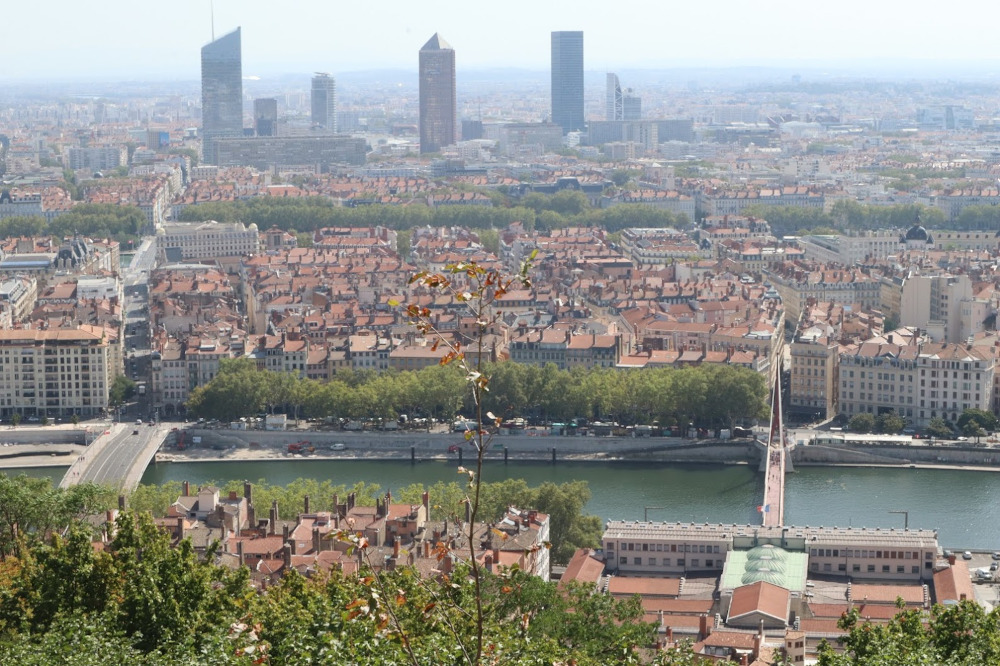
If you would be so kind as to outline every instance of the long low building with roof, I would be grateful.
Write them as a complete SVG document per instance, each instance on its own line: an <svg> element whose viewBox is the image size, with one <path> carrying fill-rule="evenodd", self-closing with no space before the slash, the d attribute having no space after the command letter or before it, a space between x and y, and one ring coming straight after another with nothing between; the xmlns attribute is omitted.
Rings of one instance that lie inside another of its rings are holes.
<svg viewBox="0 0 1000 666"><path fill-rule="evenodd" d="M789 589L804 590L807 575L850 576L853 580L930 581L938 549L937 530L851 527L768 527L756 525L676 523L632 521L608 521L602 540L603 550L608 569L627 575L691 576L723 571L721 586L733 588L762 580Z"/></svg>

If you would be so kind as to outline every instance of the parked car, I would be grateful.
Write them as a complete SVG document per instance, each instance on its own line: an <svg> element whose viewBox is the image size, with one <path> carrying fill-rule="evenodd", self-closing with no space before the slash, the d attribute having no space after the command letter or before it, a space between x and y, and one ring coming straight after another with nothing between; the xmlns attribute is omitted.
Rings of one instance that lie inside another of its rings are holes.
<svg viewBox="0 0 1000 666"><path fill-rule="evenodd" d="M964 560L971 560L973 556L971 552L969 551L964 551L962 556Z"/></svg>
<svg viewBox="0 0 1000 666"><path fill-rule="evenodd" d="M344 443L340 442L336 442L331 445L331 450L336 451L342 451L346 449L346 447Z"/></svg>

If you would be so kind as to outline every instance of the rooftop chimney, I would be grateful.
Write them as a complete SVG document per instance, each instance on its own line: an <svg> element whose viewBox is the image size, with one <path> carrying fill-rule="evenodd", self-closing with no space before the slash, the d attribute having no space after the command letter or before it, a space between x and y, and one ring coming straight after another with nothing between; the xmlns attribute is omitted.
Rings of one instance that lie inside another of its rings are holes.
<svg viewBox="0 0 1000 666"><path fill-rule="evenodd" d="M243 488L243 495L249 504L252 504L253 500L252 495L252 485L249 481L245 481Z"/></svg>
<svg viewBox="0 0 1000 666"><path fill-rule="evenodd" d="M310 499L308 495L304 495L304 513L309 515L310 511Z"/></svg>
<svg viewBox="0 0 1000 666"><path fill-rule="evenodd" d="M185 497L190 496L190 486L189 482L185 480L182 485L183 489L183 496Z"/></svg>

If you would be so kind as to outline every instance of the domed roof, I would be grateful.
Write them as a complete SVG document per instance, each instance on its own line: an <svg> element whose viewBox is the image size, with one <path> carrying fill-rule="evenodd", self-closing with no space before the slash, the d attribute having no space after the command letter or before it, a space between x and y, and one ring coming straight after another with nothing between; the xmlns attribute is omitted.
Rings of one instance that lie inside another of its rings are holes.
<svg viewBox="0 0 1000 666"><path fill-rule="evenodd" d="M906 232L905 239L907 241L927 241L929 236L927 231L922 225L915 224Z"/></svg>
<svg viewBox="0 0 1000 666"><path fill-rule="evenodd" d="M764 581L774 585L781 586L782 580L781 574L773 571L755 571L745 573L741 579L741 583L745 585L749 585L757 582Z"/></svg>
<svg viewBox="0 0 1000 666"><path fill-rule="evenodd" d="M764 544L753 548L747 552L748 568L750 562L762 561L783 561L787 560L788 554L784 549L770 544Z"/></svg>
<svg viewBox="0 0 1000 666"><path fill-rule="evenodd" d="M904 241L916 241L929 242L929 236L927 230L920 223L920 217L918 213L915 217L913 225L908 229L904 237Z"/></svg>

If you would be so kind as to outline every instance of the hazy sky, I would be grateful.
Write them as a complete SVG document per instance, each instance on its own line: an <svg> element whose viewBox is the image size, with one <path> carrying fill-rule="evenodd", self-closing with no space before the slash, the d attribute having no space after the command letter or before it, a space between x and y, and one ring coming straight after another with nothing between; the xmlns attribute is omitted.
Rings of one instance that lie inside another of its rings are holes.
<svg viewBox="0 0 1000 666"><path fill-rule="evenodd" d="M926 0L842 0L836 3L734 0L699 2L617 0L509 0L497 3L433 0L215 0L215 35L242 25L244 75L321 71L342 72L389 67L416 70L417 50L436 31L455 47L458 68L517 67L544 70L549 66L549 33L553 30L585 31L585 69L602 71L639 68L786 64L805 67L821 63L898 60L939 61L976 61L988 66L997 65L1000 47L994 35L998 12L994 3L962 1L943 4ZM199 48L211 39L209 0L178 0L156 3L146 0L39 0L15 2L5 2L0 20L0 79L197 79L200 75Z"/></svg>

